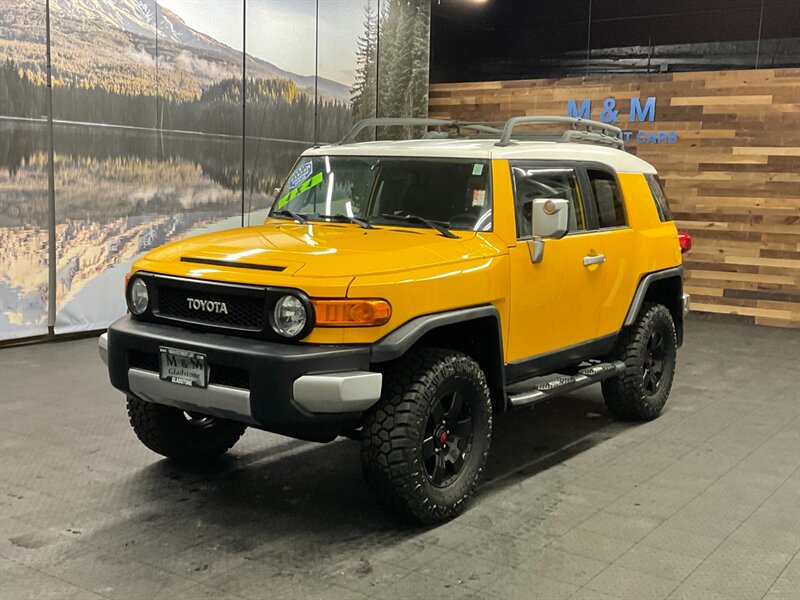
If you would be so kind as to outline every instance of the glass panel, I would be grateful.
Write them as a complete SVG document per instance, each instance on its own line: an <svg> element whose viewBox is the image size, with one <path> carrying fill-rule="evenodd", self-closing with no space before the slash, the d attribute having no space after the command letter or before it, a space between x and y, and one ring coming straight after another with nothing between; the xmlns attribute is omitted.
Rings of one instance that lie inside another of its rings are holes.
<svg viewBox="0 0 800 600"><path fill-rule="evenodd" d="M761 38L758 54L757 68L796 67L800 62L800 3L795 0L765 0L763 6L763 20L761 28Z"/></svg>
<svg viewBox="0 0 800 600"><path fill-rule="evenodd" d="M594 197L600 228L624 226L626 222L624 209L619 188L614 175L601 171L587 170Z"/></svg>
<svg viewBox="0 0 800 600"><path fill-rule="evenodd" d="M104 328L116 318L124 314L123 279L133 260L141 254L150 240L161 236L160 223L150 218L155 206L163 206L158 195L157 137L152 128L156 125L157 94L156 51L156 0L144 0L134 3L89 3L69 0L51 4L53 79L53 109L56 122L54 131L57 263L56 267L57 295L56 333Z"/></svg>
<svg viewBox="0 0 800 600"><path fill-rule="evenodd" d="M318 140L323 141L338 141L355 121L376 116L377 82L377 25L379 0L319 0L319 57L318 68L320 85L318 131ZM361 139L369 139L369 132L365 132ZM330 87L335 82L336 88Z"/></svg>
<svg viewBox="0 0 800 600"><path fill-rule="evenodd" d="M666 195L663 189L662 183L658 176L651 174L646 174L645 177L656 205L657 210L660 220L663 222L672 220L671 212L668 203Z"/></svg>
<svg viewBox="0 0 800 600"><path fill-rule="evenodd" d="M48 273L48 182L46 104L46 63L45 0L34 0L26 3L6 2L0 4L0 122L0 340L47 334Z"/></svg>
<svg viewBox="0 0 800 600"><path fill-rule="evenodd" d="M316 11L316 0L246 0L247 32L246 141L245 204L246 224L256 225L262 222L274 200L274 188L279 187L297 156L314 142ZM333 81L321 80L319 86L321 97L336 97L343 103L349 92L347 86Z"/></svg>
<svg viewBox="0 0 800 600"><path fill-rule="evenodd" d="M532 204L535 199L565 199L569 201L568 232L586 230L586 221L579 187L576 175L573 169L565 168L555 168L551 169L514 167L515 202L516 206L517 234L520 239L532 237Z"/></svg>
<svg viewBox="0 0 800 600"><path fill-rule="evenodd" d="M427 117L428 99L428 83L430 48L430 0L382 0L379 32L380 40L378 55L378 117ZM378 137L384 139L402 139L421 134L421 131L414 132L411 127L380 128Z"/></svg>
<svg viewBox="0 0 800 600"><path fill-rule="evenodd" d="M707 0L701 3L687 0L680 0L667 3L645 3L634 0L618 0L614 2L593 2L592 7L590 73L683 71L750 68L754 66L761 0Z"/></svg>
<svg viewBox="0 0 800 600"><path fill-rule="evenodd" d="M142 252L175 240L202 233L240 227L242 222L242 185L243 133L242 93L243 89L244 0L159 0L157 16L158 30L158 89L159 99L157 153L158 166L156 200L143 216L156 232L143 240Z"/></svg>
<svg viewBox="0 0 800 600"><path fill-rule="evenodd" d="M474 81L488 81L585 75L588 37L589 0L481 2L442 1L432 3L431 51L433 58L431 66L431 83Z"/></svg>
<svg viewBox="0 0 800 600"><path fill-rule="evenodd" d="M489 190L489 162L484 160L450 159L407 159L380 157L329 157L301 158L288 179L275 206L276 210L286 210L306 216L311 220L334 216L346 221L346 217L368 218L370 223L397 226L421 226L416 217L437 221L452 229L491 231L491 200Z"/></svg>

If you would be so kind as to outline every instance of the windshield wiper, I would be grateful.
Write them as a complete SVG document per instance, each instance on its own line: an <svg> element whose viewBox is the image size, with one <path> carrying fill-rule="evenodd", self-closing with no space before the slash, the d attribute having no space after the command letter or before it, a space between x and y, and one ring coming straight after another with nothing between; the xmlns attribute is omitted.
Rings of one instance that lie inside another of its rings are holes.
<svg viewBox="0 0 800 600"><path fill-rule="evenodd" d="M270 216L288 217L302 224L308 223L308 218L305 216L290 210L284 209L282 210L273 211Z"/></svg>
<svg viewBox="0 0 800 600"><path fill-rule="evenodd" d="M449 230L446 223L435 221L416 215L405 215L383 214L380 216L385 219L419 223L423 224L439 232L444 237L457 239L459 237L450 231Z"/></svg>
<svg viewBox="0 0 800 600"><path fill-rule="evenodd" d="M338 213L333 215L317 214L313 215L322 219L329 219L335 221L346 222L356 224L365 229L375 229L367 220L358 217L350 216Z"/></svg>

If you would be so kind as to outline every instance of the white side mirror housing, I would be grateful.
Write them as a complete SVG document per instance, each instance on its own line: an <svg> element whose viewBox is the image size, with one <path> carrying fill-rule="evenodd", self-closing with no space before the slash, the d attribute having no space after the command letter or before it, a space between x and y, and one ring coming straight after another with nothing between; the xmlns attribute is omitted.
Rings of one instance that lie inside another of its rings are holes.
<svg viewBox="0 0 800 600"><path fill-rule="evenodd" d="M533 201L531 214L532 224L532 234L534 238L538 237L544 239L560 239L567 233L568 227L568 218L569 204L568 200L562 199L538 198Z"/></svg>
<svg viewBox="0 0 800 600"><path fill-rule="evenodd" d="M534 264L542 262L544 251L544 239L559 239L566 235L568 228L568 221L569 201L562 199L538 198L531 203L531 228L533 239L528 242L531 260Z"/></svg>

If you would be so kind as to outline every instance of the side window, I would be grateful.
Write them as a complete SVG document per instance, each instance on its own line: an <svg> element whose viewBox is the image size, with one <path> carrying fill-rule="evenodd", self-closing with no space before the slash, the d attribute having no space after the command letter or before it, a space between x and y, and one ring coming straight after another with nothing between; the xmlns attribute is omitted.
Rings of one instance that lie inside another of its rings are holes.
<svg viewBox="0 0 800 600"><path fill-rule="evenodd" d="M645 176L653 198L655 202L657 211L660 219L663 222L672 220L671 212L668 203L666 195L663 189L663 185L657 175L651 174L646 174Z"/></svg>
<svg viewBox="0 0 800 600"><path fill-rule="evenodd" d="M586 223L577 176L574 170L570 168L529 168L522 166L514 166L513 170L515 193L515 207L517 230L517 237L521 239L531 237L531 213L533 200L544 198L551 199L565 199L569 201L569 223L568 232L586 230Z"/></svg>
<svg viewBox="0 0 800 600"><path fill-rule="evenodd" d="M589 169L587 173L592 189L598 216L599 228L626 226L626 219L621 194L615 177L608 172Z"/></svg>

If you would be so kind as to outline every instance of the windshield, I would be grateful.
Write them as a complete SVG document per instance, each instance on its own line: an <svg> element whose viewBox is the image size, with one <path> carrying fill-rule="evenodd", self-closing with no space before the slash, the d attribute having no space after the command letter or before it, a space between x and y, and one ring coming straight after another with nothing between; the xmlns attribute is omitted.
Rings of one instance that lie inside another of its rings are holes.
<svg viewBox="0 0 800 600"><path fill-rule="evenodd" d="M273 206L271 214L287 211L311 220L338 215L363 219L372 225L381 225L421 227L420 222L413 219L403 220L398 218L411 216L436 222L450 229L461 230L490 231L492 226L488 160L373 157L350 157L322 156L318 157L301 157L283 187Z"/></svg>

